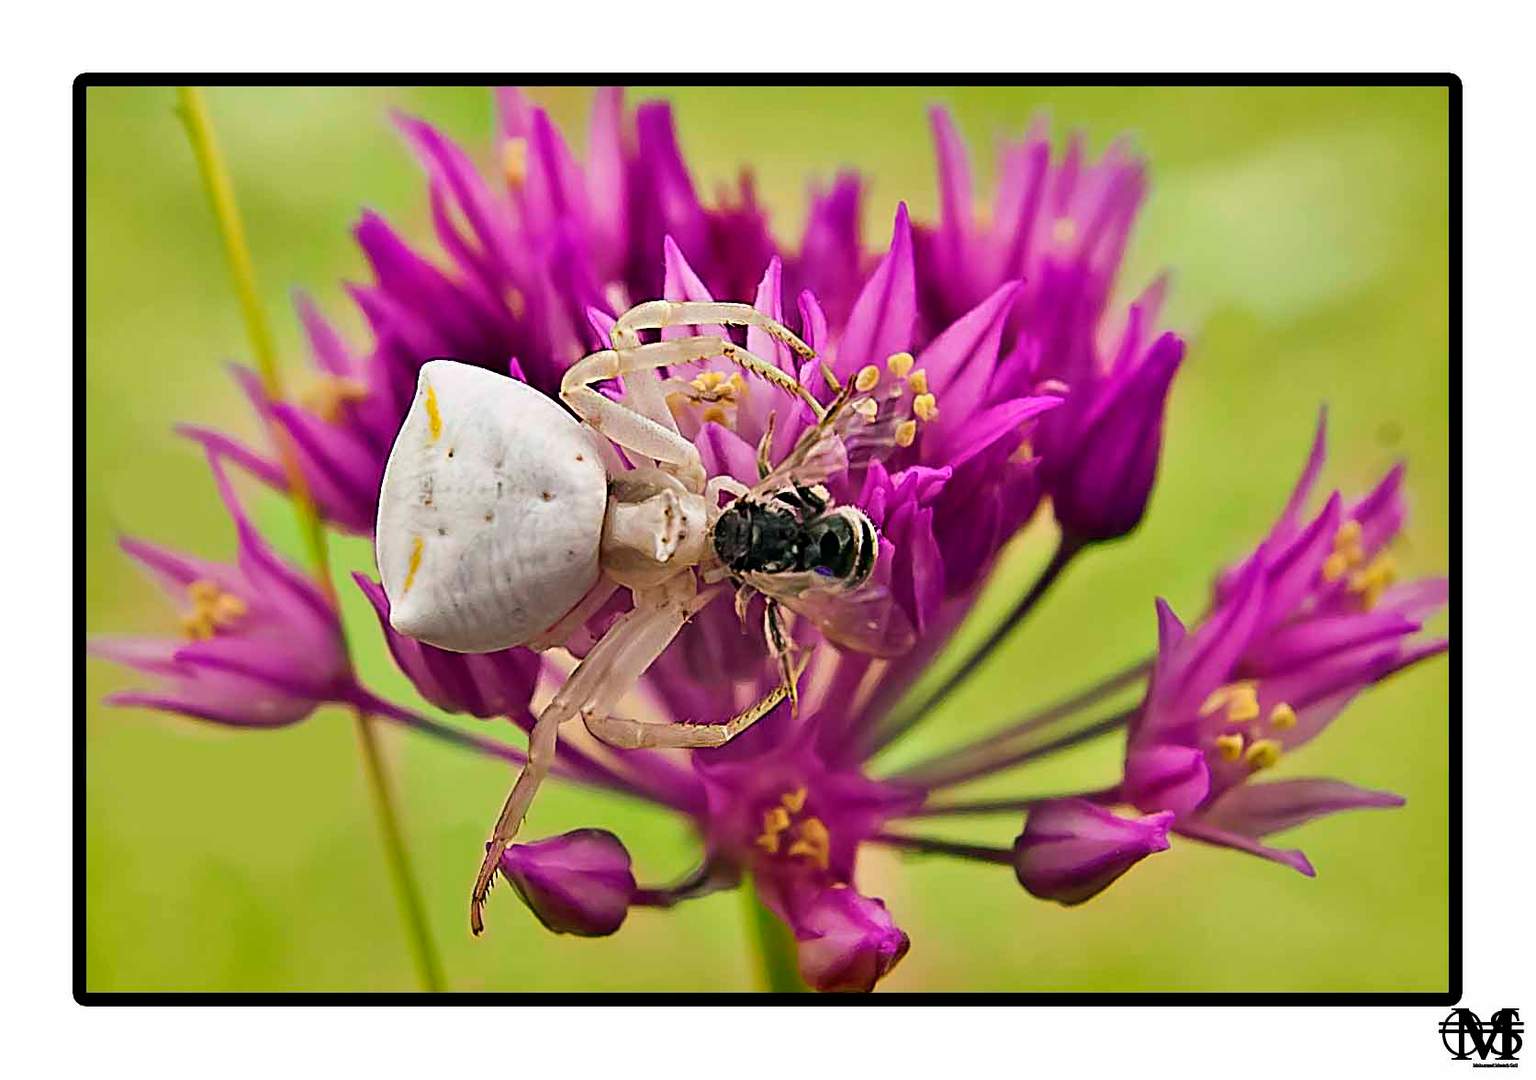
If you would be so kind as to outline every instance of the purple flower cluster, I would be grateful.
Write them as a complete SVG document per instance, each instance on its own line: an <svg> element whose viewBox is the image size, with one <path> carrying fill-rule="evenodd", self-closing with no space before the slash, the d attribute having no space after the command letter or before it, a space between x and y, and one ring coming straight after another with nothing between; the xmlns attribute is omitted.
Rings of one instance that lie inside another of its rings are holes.
<svg viewBox="0 0 1536 1080"><path fill-rule="evenodd" d="M811 190L809 218L797 245L781 250L747 178L719 205L698 197L665 103L626 108L620 91L599 91L583 162L544 114L517 91L501 92L496 177L482 177L465 153L423 121L402 117L398 124L425 169L439 257L426 257L372 213L355 229L374 281L349 289L372 331L369 351L355 352L307 301L299 304L318 368L312 387L293 401L270 400L247 372L238 379L261 417L292 449L319 512L336 530L371 533L385 461L426 360L444 355L506 373L552 395L571 362L603 346L615 316L645 299L746 301L795 330L836 372L895 414L892 452L830 481L836 499L862 507L882 536L876 573L918 633L913 650L892 662L837 648L796 626L812 653L798 713L782 706L723 749L678 754L561 743L556 774L658 803L692 820L702 844L697 869L668 887L640 886L621 840L594 828L510 847L499 868L536 917L554 932L610 935L634 906L668 907L751 876L761 899L794 933L804 980L820 990L869 990L905 956L910 942L882 901L857 892L857 855L867 843L1009 864L1030 894L1072 905L1089 899L1175 834L1262 854L1311 873L1302 855L1264 847L1261 838L1325 812L1401 801L1331 780L1251 781L1321 731L1359 690L1446 646L1416 639L1423 619L1446 599L1444 582L1393 583L1388 546L1404 521L1400 468L1356 504L1333 495L1311 519L1304 512L1323 459L1321 432L1302 481L1273 530L1247 559L1218 577L1210 613L1189 631L1159 602L1156 660L1105 685L1126 686L1151 672L1140 707L1084 726L1063 709L1027 717L978 742L880 778L870 761L924 714L897 708L967 614L1004 545L1049 502L1065 558L1136 528L1155 482L1166 398L1184 355L1182 339L1157 329L1161 278L1121 310L1112 304L1115 280L1146 185L1144 164L1119 143L1092 161L1077 138L1057 154L1043 129L1003 147L992 207L975 207L964 148L947 113L934 112L942 209L936 223L913 223L898 205L888 241L872 254L859 237L865 188L852 174ZM167 680L165 690L115 697L232 725L291 724L325 701L343 701L426 730L447 730L356 685L330 602L265 546L234 501L220 463L231 461L279 491L289 486L276 457L203 427L186 428L207 450L242 543L237 567L201 562L132 540L124 545L182 601L184 641L103 640L100 653ZM945 802L952 787L1128 727L1124 777L1108 788L1014 806L1028 814L1011 849L952 843L893 830L898 822L988 806ZM702 609L641 682L657 715L698 722L724 719L776 683L755 624L719 601ZM381 587L360 576L394 660L433 707L531 727L531 704L561 677L559 665L523 648L469 657L397 635ZM773 450L781 458L811 417L714 360L689 373L705 395L670 402L710 473L755 482L754 450L776 410ZM737 339L827 400L823 374L765 334L704 328ZM597 611L566 648L578 657L630 604L622 592Z"/></svg>

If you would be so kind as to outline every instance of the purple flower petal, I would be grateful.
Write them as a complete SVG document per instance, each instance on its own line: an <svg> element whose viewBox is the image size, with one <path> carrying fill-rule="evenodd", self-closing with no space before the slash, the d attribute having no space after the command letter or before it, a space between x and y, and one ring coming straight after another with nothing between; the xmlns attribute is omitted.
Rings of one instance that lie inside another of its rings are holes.
<svg viewBox="0 0 1536 1080"><path fill-rule="evenodd" d="M1162 812L1136 819L1123 818L1082 798L1046 801L1030 810L1023 831L1014 845L1015 869L1020 883L1034 896L1068 905L1081 903L1100 893L1145 856L1168 849L1167 832L1175 816L1172 812Z"/></svg>
<svg viewBox="0 0 1536 1080"><path fill-rule="evenodd" d="M628 853L616 836L604 830L587 828L529 844L513 845L502 854L499 869L540 922L551 931L589 937L610 935L620 928L637 890Z"/></svg>

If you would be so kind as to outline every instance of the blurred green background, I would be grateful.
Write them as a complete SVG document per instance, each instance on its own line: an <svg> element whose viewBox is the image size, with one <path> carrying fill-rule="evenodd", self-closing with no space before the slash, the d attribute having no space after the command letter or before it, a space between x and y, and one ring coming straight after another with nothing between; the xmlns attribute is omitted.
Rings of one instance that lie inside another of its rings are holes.
<svg viewBox="0 0 1536 1080"><path fill-rule="evenodd" d="M1442 572L1448 564L1448 92L1442 88L930 88L906 89L655 88L630 97L669 96L702 193L752 164L781 238L798 235L807 177L851 165L871 179L865 242L883 246L896 200L931 218L936 191L925 106L948 102L973 148L975 175L989 186L994 143L1045 109L1060 130L1083 128L1095 149L1125 131L1152 160L1152 188L1122 282L1138 287L1162 266L1175 271L1166 324L1189 334L1192 354L1174 394L1160 482L1146 524L1133 538L1085 557L988 668L890 760L897 762L979 732L1150 651L1155 594L1191 618L1202 611L1211 571L1262 535L1298 472L1319 402L1331 405L1332 451L1325 480L1356 493L1403 455L1413 513L1398 553L1407 572ZM1276 776L1336 775L1406 795L1406 809L1338 816L1281 839L1304 847L1320 872L1314 881L1262 861L1179 841L1090 904L1070 911L1029 899L1005 868L873 853L861 863L861 889L885 899L914 944L885 990L1445 990L1448 980L1448 662L1440 657L1365 695L1325 737L1277 768ZM414 978L347 715L327 710L292 730L246 734L94 703L133 678L93 661L87 681L87 988L94 990L273 990L412 989ZM173 615L113 546L120 530L224 558L234 542L198 453L168 429L192 418L256 434L222 363L248 354L215 232L168 87L87 90L87 606L89 631L174 632ZM429 240L424 181L387 120L391 107L422 114L490 161L491 95L478 88L219 89L207 92L290 372L303 362L289 291L305 287L362 342L339 283L367 276L347 230L363 206L379 209L421 243ZM393 730L384 736L436 936L454 989L749 989L755 985L739 898L720 894L668 912L636 911L618 936L594 942L547 934L505 889L493 898L492 933L472 942L464 922L467 875L510 776L503 768ZM589 824L623 835L645 880L668 880L691 867L695 842L680 821L618 798L554 784L542 792L534 825L542 836ZM1120 750L1110 739L975 792L1030 794L1111 780ZM409 685L389 667L373 620L345 590L364 670L384 692L413 701ZM1046 554L1049 528L1038 525L1000 573L980 618L1000 612ZM535 91L582 148L588 90ZM1019 822L1006 814L926 830L1007 844ZM286 507L246 487L258 516L282 545L297 550ZM339 566L372 567L367 543L338 544Z"/></svg>

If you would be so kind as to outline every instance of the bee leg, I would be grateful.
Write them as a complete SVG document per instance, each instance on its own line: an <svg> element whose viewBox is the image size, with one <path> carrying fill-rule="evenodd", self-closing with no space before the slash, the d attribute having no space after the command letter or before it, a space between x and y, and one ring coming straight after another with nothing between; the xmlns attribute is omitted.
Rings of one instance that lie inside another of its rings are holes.
<svg viewBox="0 0 1536 1080"><path fill-rule="evenodd" d="M771 451L774 433L776 414L771 411L767 418L763 434L758 443L756 454L756 462L760 481L765 478L772 472Z"/></svg>
<svg viewBox="0 0 1536 1080"><path fill-rule="evenodd" d="M711 478L707 483L705 492L706 504L712 509L717 508L720 494L726 492L737 498L747 495L751 492L747 486L729 475L722 474Z"/></svg>
<svg viewBox="0 0 1536 1080"><path fill-rule="evenodd" d="M622 749L665 748L699 749L720 747L734 738L770 712L788 697L793 698L795 684L808 661L808 656L790 670L789 678L752 705L721 724L674 722L649 722L614 716L595 711L582 713L582 718L589 732L603 743Z"/></svg>
<svg viewBox="0 0 1536 1080"><path fill-rule="evenodd" d="M769 651L780 667L783 684L787 687L792 713L798 713L798 675L808 660L809 653L797 666L795 658L797 650L784 629L782 615L782 605L770 597L765 604L764 631Z"/></svg>
<svg viewBox="0 0 1536 1080"><path fill-rule="evenodd" d="M624 694L667 647L684 624L702 604L714 598L713 590L697 595L692 573L683 573L653 589L635 592L635 607L619 619L592 648L540 714L529 737L528 760L508 796L489 839L471 898L471 930L477 935L483 930L483 907L504 851L510 846L521 825L536 792L553 765L559 726L590 708L606 710Z"/></svg>

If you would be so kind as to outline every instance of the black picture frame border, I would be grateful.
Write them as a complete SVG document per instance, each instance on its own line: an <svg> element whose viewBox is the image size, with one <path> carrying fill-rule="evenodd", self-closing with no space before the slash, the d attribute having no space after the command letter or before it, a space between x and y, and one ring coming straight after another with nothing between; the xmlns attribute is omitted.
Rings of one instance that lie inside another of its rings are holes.
<svg viewBox="0 0 1536 1080"><path fill-rule="evenodd" d="M1463 995L1463 830L1461 617L1458 604L1462 559L1462 168L1463 164L1462 81L1453 73L958 73L926 75L921 82L898 74L782 75L627 73L336 73L86 72L73 79L73 418L75 450L73 555L75 608L73 775L72 994L79 1005L323 1005L622 1004L672 1007L678 1003L871 1007L912 1005L1146 1006L1201 1005L1361 1007L1455 1005ZM1449 807L1448 986L1444 992L1127 992L935 991L850 995L701 992L401 992L92 991L86 988L85 515L85 409L84 398L86 306L86 92L92 87L219 86L487 86L506 82L566 86L625 85L881 86L949 85L976 86L1255 87L1443 87L1448 90L1449 308L1448 332L1449 476L1449 664L1450 704L1448 720Z"/></svg>

